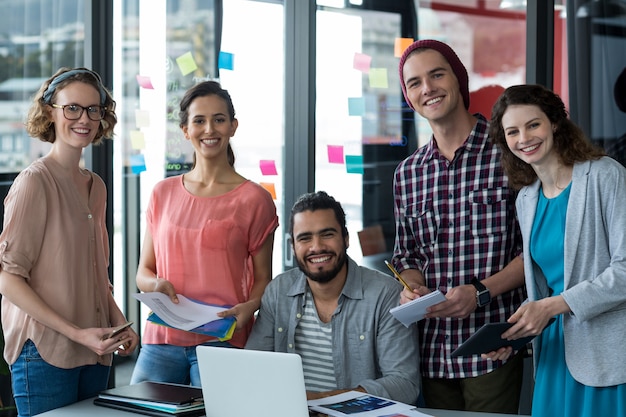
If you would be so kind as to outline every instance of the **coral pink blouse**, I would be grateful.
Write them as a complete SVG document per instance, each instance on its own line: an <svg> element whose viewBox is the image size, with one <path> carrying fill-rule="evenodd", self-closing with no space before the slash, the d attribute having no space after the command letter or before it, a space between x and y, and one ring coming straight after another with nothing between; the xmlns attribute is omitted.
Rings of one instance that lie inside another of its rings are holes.
<svg viewBox="0 0 626 417"><path fill-rule="evenodd" d="M274 232L279 224L275 205L269 192L254 182L246 181L230 192L216 197L199 197L191 194L184 188L182 175L165 179L158 183L153 190L146 215L148 227L153 239L158 277L170 280L178 294L207 303L230 306L247 301L254 281L252 258L261 248L266 239ZM216 339L206 336L165 327L147 321L143 338L144 344L168 344L180 346L192 346ZM252 325L252 319L249 326L234 333L230 343L238 347L244 347Z"/></svg>

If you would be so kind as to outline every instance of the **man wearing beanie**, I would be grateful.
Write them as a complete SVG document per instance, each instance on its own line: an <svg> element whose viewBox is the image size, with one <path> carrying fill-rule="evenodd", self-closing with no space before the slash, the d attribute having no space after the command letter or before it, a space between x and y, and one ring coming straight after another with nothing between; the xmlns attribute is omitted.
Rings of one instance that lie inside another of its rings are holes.
<svg viewBox="0 0 626 417"><path fill-rule="evenodd" d="M435 40L418 40L408 47L400 59L399 70L401 85L407 105L429 121L433 134L430 141L399 164L394 175L394 194L396 235L393 264L415 291L404 290L401 295L402 304L439 288L445 294L447 300L432 307L426 319L418 322L421 366L424 399L427 407L517 414L523 373L523 355L519 352L506 363L484 359L477 355L452 358L451 353L485 323L506 321L517 309L525 297L523 267L521 257L521 237L515 215L515 196L500 165L500 150L488 140L488 122L482 114L469 114L468 73L455 52L446 44Z"/></svg>

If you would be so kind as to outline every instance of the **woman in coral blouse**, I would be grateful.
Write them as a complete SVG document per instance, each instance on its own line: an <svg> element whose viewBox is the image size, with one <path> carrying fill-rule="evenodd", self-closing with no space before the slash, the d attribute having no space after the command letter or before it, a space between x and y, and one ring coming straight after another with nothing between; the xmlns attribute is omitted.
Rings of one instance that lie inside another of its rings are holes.
<svg viewBox="0 0 626 417"><path fill-rule="evenodd" d="M162 180L154 188L146 215L147 228L136 279L138 288L144 292L159 291L169 296L174 302L178 302L177 294L206 303L231 306L224 315L236 317L236 330L229 341L220 341L213 337L166 327L147 322L139 356L130 383L148 380L200 386L195 349L199 345L207 345L242 348L247 339L264 290L272 275L271 267L274 232L278 225L275 205L268 191L237 173L234 167L234 156L230 143L238 125L230 95L217 82L207 81L195 85L186 92L180 103L180 126L185 137L194 146L194 163L190 172Z"/></svg>

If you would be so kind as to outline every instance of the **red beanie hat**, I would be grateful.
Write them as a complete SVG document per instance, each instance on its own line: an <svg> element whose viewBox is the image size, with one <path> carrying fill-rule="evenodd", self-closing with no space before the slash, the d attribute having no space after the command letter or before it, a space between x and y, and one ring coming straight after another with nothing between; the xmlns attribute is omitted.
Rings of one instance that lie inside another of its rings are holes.
<svg viewBox="0 0 626 417"><path fill-rule="evenodd" d="M405 50L400 59L399 66L399 73L402 91L408 106L415 110L408 97L404 80L403 69L407 57L415 50L419 48L432 49L440 53L448 62L458 81L465 108L469 109L470 99L468 81L468 74L466 69L454 51L446 44L437 40L427 39L416 41Z"/></svg>

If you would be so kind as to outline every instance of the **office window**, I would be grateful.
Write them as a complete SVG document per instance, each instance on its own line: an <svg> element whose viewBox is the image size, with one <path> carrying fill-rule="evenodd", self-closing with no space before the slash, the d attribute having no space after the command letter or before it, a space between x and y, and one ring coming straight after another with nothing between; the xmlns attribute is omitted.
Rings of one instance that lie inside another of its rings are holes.
<svg viewBox="0 0 626 417"><path fill-rule="evenodd" d="M407 107L399 84L398 67L400 51L396 50L396 43L403 35L401 28L411 27L406 21L413 19L417 22L417 39L433 38L446 42L455 50L468 70L471 99L470 111L490 117L492 104L505 87L526 82L526 8L523 2L434 0L418 2L413 10L409 7L383 10L383 5L371 9L328 5L318 6L317 18L316 131L316 160L315 189L328 191L342 203L346 212L351 239L350 256L366 265L387 272L382 259L392 255L395 233L393 210L393 173L398 163L428 141L432 133L427 121ZM415 138L406 131L406 121L415 126ZM337 37L336 27L343 27L342 35Z"/></svg>
<svg viewBox="0 0 626 417"><path fill-rule="evenodd" d="M115 80L119 119L114 159L115 163L115 286L126 290L115 294L118 301L132 310L134 305L129 295L137 290L134 284L140 248L145 230L145 212L153 186L162 179L189 171L192 161L193 149L180 130L178 112L180 99L188 88L203 80L216 80L230 92L239 122L237 133L231 140L236 159L235 168L243 176L264 186L273 194L280 214L282 180L284 173L282 168L284 79L284 19L282 5L273 3L244 0L169 0L161 2L150 0L116 0L116 15ZM274 271L281 271L281 239L276 239Z"/></svg>
<svg viewBox="0 0 626 417"><path fill-rule="evenodd" d="M44 0L32 0L27 2L4 0L0 2L0 25L2 32L0 40L0 174L18 172L30 164L32 160L48 152L50 145L29 137L22 127L33 95L47 78L63 66L73 67L83 65L85 40L84 19L85 9L83 0L50 1Z"/></svg>

